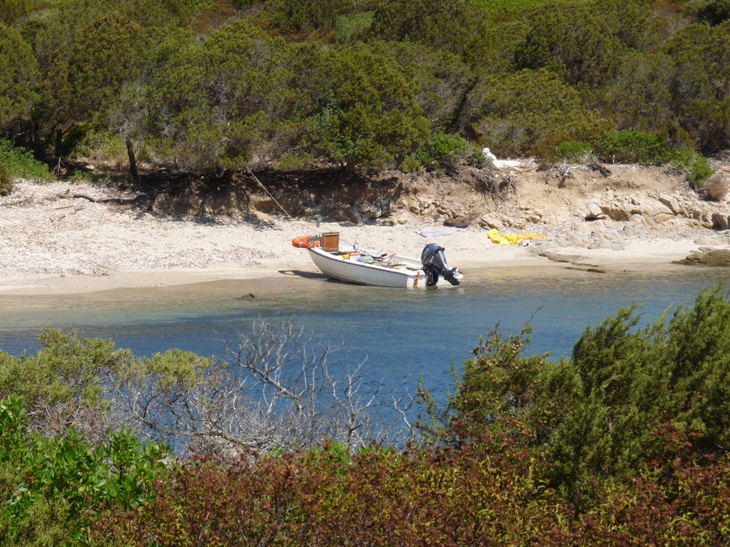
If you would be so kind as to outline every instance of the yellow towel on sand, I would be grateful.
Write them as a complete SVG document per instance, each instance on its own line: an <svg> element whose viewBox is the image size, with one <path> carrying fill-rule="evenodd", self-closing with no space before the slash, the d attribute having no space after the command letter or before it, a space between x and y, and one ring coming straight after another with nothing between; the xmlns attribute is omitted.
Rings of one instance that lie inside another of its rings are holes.
<svg viewBox="0 0 730 547"><path fill-rule="evenodd" d="M488 231L487 235L492 242L496 244L511 244L515 245L524 240L532 240L545 237L544 234L529 233L525 234L500 234L497 229L492 229Z"/></svg>

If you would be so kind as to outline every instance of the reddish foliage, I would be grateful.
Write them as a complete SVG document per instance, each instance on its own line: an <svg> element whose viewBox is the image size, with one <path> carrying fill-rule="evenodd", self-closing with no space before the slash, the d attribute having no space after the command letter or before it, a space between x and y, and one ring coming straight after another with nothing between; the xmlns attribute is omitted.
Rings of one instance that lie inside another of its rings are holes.
<svg viewBox="0 0 730 547"><path fill-rule="evenodd" d="M730 462L726 459L699 464L679 458L653 477L637 479L629 486L597 485L598 501L587 513L578 516L538 479L544 462L529 453L507 450L502 455L472 444L459 450L449 449L401 454L375 452L355 457L346 464L330 453L288 454L281 457L243 458L233 463L210 457L198 458L175 469L170 480L156 483L157 501L134 513L117 512L101 516L96 530L97 538L144 545L154 541L160 545L352 545L363 546L466 545L677 544L719 544L730 541L727 522L730 511Z"/></svg>

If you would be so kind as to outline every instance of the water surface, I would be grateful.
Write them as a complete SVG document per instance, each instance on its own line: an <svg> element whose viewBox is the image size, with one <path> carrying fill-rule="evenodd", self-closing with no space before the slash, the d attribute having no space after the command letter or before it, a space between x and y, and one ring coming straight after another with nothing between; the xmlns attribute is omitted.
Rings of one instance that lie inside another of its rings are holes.
<svg viewBox="0 0 730 547"><path fill-rule="evenodd" d="M293 321L315 339L334 346L344 344L339 367L366 361L365 368L373 383L383 379L390 388L407 379L411 392L418 375L423 374L426 384L442 399L452 386L451 363L459 367L480 338L498 324L504 334L518 333L528 320L534 329L530 352L552 352L554 357L571 355L572 347L588 324L596 324L623 307L639 303L642 326L657 319L662 313L679 305L691 305L700 289L727 280L728 274L722 269L670 268L664 273L594 273L566 270L550 274L505 270L469 276L459 287L430 290L406 290L353 286L314 276L283 275L270 279L215 282L196 286L49 297L0 297L0 309L11 310L0 315L0 348L12 354L38 350L37 334L44 325L78 330L82 336L109 338L142 357L176 347L206 356L223 355L226 341L234 343L238 332L249 332L254 320Z"/></svg>

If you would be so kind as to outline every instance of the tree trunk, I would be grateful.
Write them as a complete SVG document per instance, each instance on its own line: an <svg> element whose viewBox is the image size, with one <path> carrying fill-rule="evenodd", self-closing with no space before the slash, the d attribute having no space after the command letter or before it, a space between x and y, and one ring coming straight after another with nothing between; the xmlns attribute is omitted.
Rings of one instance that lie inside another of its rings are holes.
<svg viewBox="0 0 730 547"><path fill-rule="evenodd" d="M61 154L62 140L64 133L60 126L55 129L54 150L54 156L60 160Z"/></svg>
<svg viewBox="0 0 730 547"><path fill-rule="evenodd" d="M136 159L135 154L133 148L133 143L129 137L125 137L125 142L127 150L129 161L129 180L132 182L138 182L139 178Z"/></svg>

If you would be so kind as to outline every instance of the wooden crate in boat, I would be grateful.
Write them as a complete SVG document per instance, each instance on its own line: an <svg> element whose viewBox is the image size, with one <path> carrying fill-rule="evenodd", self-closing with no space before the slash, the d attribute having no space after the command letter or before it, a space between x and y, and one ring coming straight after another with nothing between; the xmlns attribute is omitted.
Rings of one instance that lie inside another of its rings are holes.
<svg viewBox="0 0 730 547"><path fill-rule="evenodd" d="M321 246L324 251L331 252L335 252L339 250L339 232L331 232L329 233L322 233L322 244Z"/></svg>

